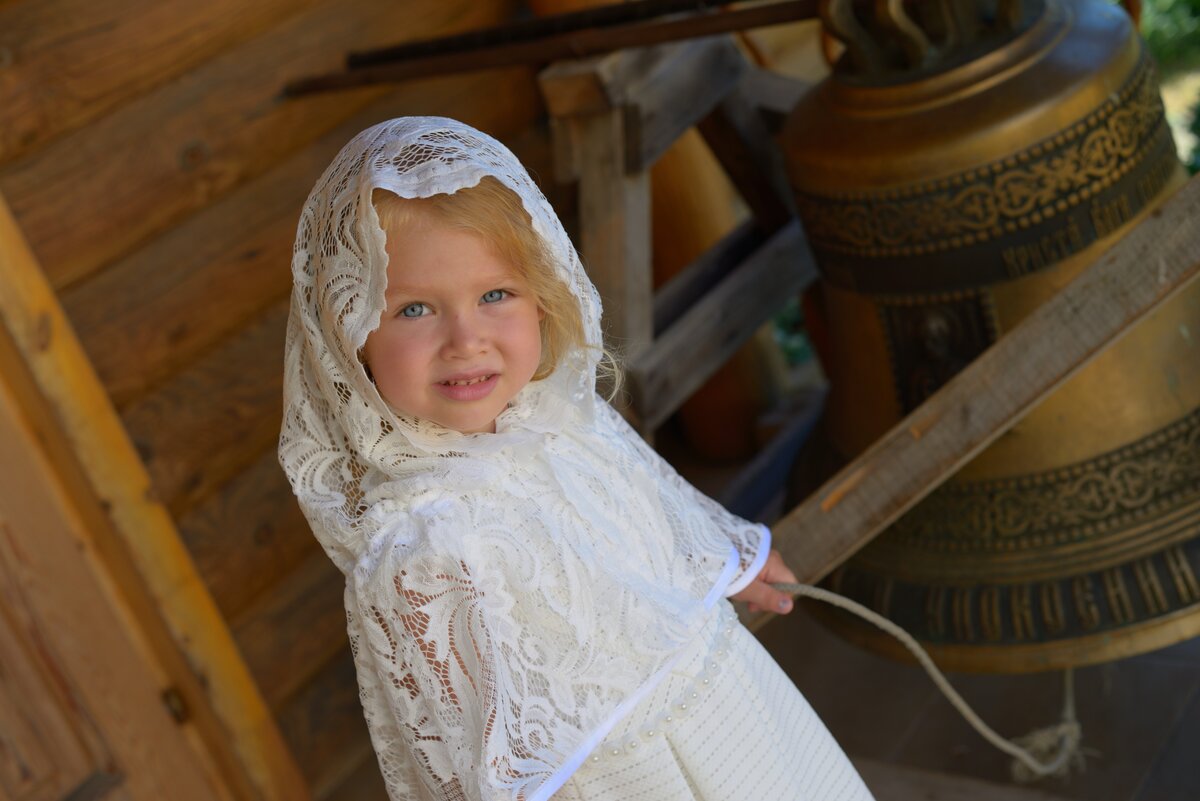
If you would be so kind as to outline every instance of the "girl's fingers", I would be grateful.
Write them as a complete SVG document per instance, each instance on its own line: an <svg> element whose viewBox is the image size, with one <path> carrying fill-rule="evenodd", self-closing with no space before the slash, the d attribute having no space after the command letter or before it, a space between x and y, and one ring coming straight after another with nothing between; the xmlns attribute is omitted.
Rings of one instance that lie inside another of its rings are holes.
<svg viewBox="0 0 1200 801"><path fill-rule="evenodd" d="M789 595L778 591L761 581L756 580L749 585L738 595L738 599L747 602L751 612L761 609L781 614L785 614L791 611L793 604Z"/></svg>

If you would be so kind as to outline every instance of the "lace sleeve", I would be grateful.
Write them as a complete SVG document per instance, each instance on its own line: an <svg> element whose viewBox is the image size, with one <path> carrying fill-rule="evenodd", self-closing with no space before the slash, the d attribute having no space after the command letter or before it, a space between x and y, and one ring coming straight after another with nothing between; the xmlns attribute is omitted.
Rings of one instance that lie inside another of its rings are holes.
<svg viewBox="0 0 1200 801"><path fill-rule="evenodd" d="M386 702L386 693L361 624L352 593L347 593L346 601L348 634L356 671L360 698L374 751L391 801L418 801L419 797L416 792L419 783L408 747Z"/></svg>
<svg viewBox="0 0 1200 801"><path fill-rule="evenodd" d="M609 403L598 402L597 407L619 434L631 442L648 464L652 465L659 475L666 481L676 486L708 515L729 538L737 550L739 557L739 569L725 591L726 597L736 594L746 587L762 569L769 554L771 541L771 531L766 526L748 521L733 514L716 501L701 492L688 482L647 443Z"/></svg>
<svg viewBox="0 0 1200 801"><path fill-rule="evenodd" d="M355 588L357 620L362 636L355 649L364 709L392 801L408 801L417 797L451 801L496 797L485 790L483 757L477 748L495 733L495 673L490 641L479 607L480 595L464 565L451 563L443 557L402 557L403 547L391 544L372 570L356 570ZM414 778L427 794L412 795Z"/></svg>

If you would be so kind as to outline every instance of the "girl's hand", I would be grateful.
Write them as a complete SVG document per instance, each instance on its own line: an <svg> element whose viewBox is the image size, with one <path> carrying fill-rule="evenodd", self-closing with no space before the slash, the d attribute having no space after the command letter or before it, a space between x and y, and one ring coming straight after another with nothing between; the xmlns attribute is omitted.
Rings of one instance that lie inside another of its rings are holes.
<svg viewBox="0 0 1200 801"><path fill-rule="evenodd" d="M793 609L793 603L789 595L772 588L770 584L780 582L793 583L797 581L796 577L783 561L781 554L772 548L762 569L746 588L731 597L732 600L746 602L750 612L767 611L785 615Z"/></svg>

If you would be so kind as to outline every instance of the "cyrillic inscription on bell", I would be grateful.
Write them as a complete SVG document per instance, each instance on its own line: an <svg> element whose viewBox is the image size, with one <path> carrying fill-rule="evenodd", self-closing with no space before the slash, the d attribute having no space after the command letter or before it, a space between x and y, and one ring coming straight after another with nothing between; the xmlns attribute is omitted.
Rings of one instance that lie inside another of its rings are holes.
<svg viewBox="0 0 1200 801"><path fill-rule="evenodd" d="M832 444L846 460L856 455L1092 262L1185 179L1164 115L1154 67L1124 10L1101 0L1044 0L906 4L831 2L823 4L824 25L846 48L831 77L808 94L791 114L781 136L797 203L822 273L822 323L829 335L823 360L832 385L827 423ZM831 577L832 586L871 606L886 598L886 614L924 642L944 668L1018 672L1090 663L1149 650L1200 634L1200 297L1199 284L1174 297L1079 373ZM846 620L838 625L849 635L883 651L895 650L881 636ZM979 392L1001 391L1005 377Z"/></svg>

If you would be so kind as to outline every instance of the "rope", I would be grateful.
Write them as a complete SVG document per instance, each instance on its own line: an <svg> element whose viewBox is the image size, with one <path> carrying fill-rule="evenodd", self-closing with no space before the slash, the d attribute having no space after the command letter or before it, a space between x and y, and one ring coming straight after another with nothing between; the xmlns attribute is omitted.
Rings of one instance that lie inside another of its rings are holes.
<svg viewBox="0 0 1200 801"><path fill-rule="evenodd" d="M843 609L873 624L896 638L912 653L944 695L972 727L993 746L1013 757L1012 774L1017 781L1030 781L1049 775L1066 776L1073 767L1079 770L1084 769L1084 756L1081 747L1081 728L1075 716L1073 670L1067 669L1064 673L1064 707L1061 723L1038 730L1015 740L1005 739L983 721L952 686L927 653L910 634L886 618L854 601L821 588L803 584L778 583L773 585L779 591L815 599Z"/></svg>

